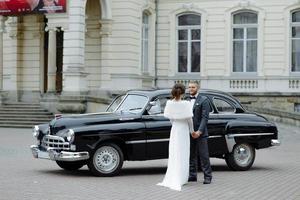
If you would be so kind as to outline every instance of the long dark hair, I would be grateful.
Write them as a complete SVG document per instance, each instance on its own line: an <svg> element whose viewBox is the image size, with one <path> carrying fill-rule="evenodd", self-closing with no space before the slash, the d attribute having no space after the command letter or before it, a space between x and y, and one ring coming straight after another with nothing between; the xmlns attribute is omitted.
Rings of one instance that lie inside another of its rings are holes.
<svg viewBox="0 0 300 200"><path fill-rule="evenodd" d="M171 92L173 98L177 100L179 100L181 96L181 95L185 93L185 86L183 84L179 83L178 83L174 85Z"/></svg>

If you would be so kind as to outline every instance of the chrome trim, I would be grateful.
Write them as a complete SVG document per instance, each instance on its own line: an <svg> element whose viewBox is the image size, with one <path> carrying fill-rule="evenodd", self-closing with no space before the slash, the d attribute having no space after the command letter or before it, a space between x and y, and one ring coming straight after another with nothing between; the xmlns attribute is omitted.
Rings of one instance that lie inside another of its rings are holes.
<svg viewBox="0 0 300 200"><path fill-rule="evenodd" d="M52 148L48 148L47 151L42 151L37 145L33 145L30 147L34 158L46 159L50 160L59 161L76 161L85 160L89 159L89 153L87 152L69 152L65 151L57 152L56 149Z"/></svg>
<svg viewBox="0 0 300 200"><path fill-rule="evenodd" d="M65 141L65 139L61 137L57 136L49 135L45 135L42 140L42 145L40 145L46 149L51 148L58 150L70 150L70 143Z"/></svg>
<svg viewBox="0 0 300 200"><path fill-rule="evenodd" d="M260 136L273 135L276 133L247 133L245 134L231 134L225 135L226 145L227 143L228 152L231 153L233 149L233 148L236 143L234 138L236 137L240 137L255 136ZM274 145L275 147L275 142Z"/></svg>
<svg viewBox="0 0 300 200"><path fill-rule="evenodd" d="M119 120L121 121L130 120L134 120L136 118L120 118Z"/></svg>
<svg viewBox="0 0 300 200"><path fill-rule="evenodd" d="M229 135L225 135L225 139L228 151L230 154L233 150L233 148L236 143L234 137L229 137Z"/></svg>
<svg viewBox="0 0 300 200"><path fill-rule="evenodd" d="M136 140L132 141L127 141L124 143L128 144L132 144L145 143L148 141L146 140Z"/></svg>
<svg viewBox="0 0 300 200"><path fill-rule="evenodd" d="M89 152L70 152L64 151L58 152L54 149L52 148L48 148L47 151L49 154L50 159L56 161L76 161L85 160L89 159Z"/></svg>
<svg viewBox="0 0 300 200"><path fill-rule="evenodd" d="M245 134L228 134L228 137L239 137L254 136L261 136L270 135L274 135L274 133L247 133Z"/></svg>
<svg viewBox="0 0 300 200"><path fill-rule="evenodd" d="M162 142L167 142L171 139L167 138L164 138L166 139L157 139L145 140L141 140L127 141L124 143L129 144L134 144L147 143ZM209 138L219 138L224 136L221 135L218 135L214 136L209 136Z"/></svg>
<svg viewBox="0 0 300 200"><path fill-rule="evenodd" d="M222 135L214 135L212 136L207 137L209 138L219 138L224 136Z"/></svg>
<svg viewBox="0 0 300 200"><path fill-rule="evenodd" d="M272 139L271 141L271 145L274 146L280 146L281 142L280 141L276 139Z"/></svg>
<svg viewBox="0 0 300 200"><path fill-rule="evenodd" d="M32 152L34 158L46 159L50 159L48 152L42 151L41 151L37 145L31 145L30 148Z"/></svg>
<svg viewBox="0 0 300 200"><path fill-rule="evenodd" d="M124 143L129 144L133 144L142 143L146 143L161 142L168 142L169 140L169 138L165 138L167 139L157 139L145 140L141 140L127 141Z"/></svg>
<svg viewBox="0 0 300 200"><path fill-rule="evenodd" d="M34 133L32 133L35 138L39 138L38 137L40 133L39 126L35 125L33 128L32 132Z"/></svg>
<svg viewBox="0 0 300 200"><path fill-rule="evenodd" d="M165 139L157 139L147 140L147 143L160 142L167 142L171 139L167 138Z"/></svg>

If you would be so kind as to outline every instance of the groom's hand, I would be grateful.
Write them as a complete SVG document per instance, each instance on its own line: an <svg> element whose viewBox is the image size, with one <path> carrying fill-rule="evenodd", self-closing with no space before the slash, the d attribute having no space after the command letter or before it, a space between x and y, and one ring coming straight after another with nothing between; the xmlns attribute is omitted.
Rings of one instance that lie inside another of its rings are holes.
<svg viewBox="0 0 300 200"><path fill-rule="evenodd" d="M195 139L199 137L201 137L199 136L203 133L199 131L197 131L192 133L192 137Z"/></svg>

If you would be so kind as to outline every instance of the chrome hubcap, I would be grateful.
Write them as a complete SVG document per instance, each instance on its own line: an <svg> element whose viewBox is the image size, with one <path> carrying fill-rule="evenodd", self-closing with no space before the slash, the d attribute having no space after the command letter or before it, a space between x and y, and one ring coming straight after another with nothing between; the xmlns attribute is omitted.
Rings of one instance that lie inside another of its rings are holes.
<svg viewBox="0 0 300 200"><path fill-rule="evenodd" d="M115 148L108 146L103 146L96 151L94 155L94 164L98 171L99 171L102 173L110 173L116 169L118 167L120 160L119 154Z"/></svg>
<svg viewBox="0 0 300 200"><path fill-rule="evenodd" d="M239 144L234 150L234 158L237 164L242 167L248 166L250 162L251 162L253 158L253 154L250 147L249 146L244 144Z"/></svg>

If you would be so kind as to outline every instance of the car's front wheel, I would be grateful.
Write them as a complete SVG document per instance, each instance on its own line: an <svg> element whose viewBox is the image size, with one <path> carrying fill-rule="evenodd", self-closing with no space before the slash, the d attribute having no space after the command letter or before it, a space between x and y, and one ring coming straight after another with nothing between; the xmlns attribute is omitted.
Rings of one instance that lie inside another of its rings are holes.
<svg viewBox="0 0 300 200"><path fill-rule="evenodd" d="M68 171L72 171L77 170L84 166L86 163L87 162L79 161L70 162L62 161L56 161L57 165L63 169Z"/></svg>
<svg viewBox="0 0 300 200"><path fill-rule="evenodd" d="M113 176L117 175L120 171L122 167L124 158L123 153L119 146L115 144L111 143L106 143L98 146L98 147L95 151L92 157L89 159L88 166L91 172L96 176Z"/></svg>
<svg viewBox="0 0 300 200"><path fill-rule="evenodd" d="M232 152L226 155L225 159L227 164L230 169L237 171L244 171L249 169L253 165L255 158L255 151L254 147L249 144L245 143L241 143L235 145Z"/></svg>

